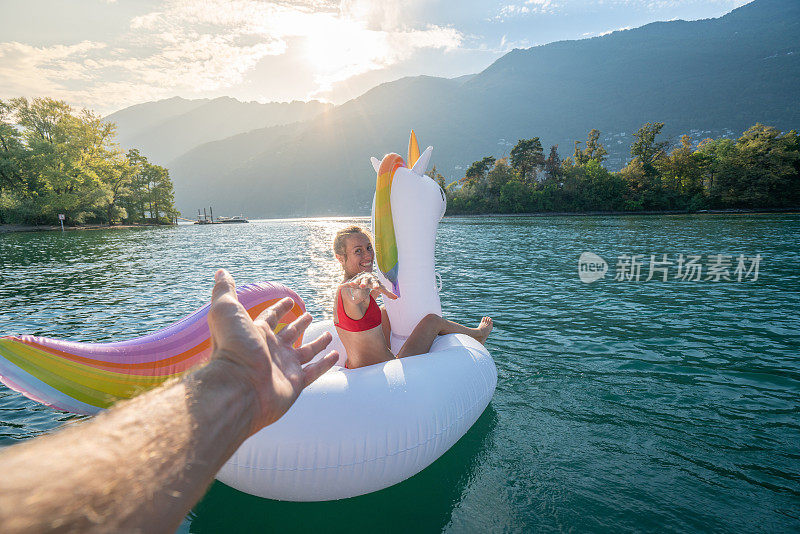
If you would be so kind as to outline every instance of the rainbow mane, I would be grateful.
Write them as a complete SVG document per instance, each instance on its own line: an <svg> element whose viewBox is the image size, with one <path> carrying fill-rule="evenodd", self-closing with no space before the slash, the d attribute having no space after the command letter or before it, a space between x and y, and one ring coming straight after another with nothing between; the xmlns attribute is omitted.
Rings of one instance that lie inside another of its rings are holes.
<svg viewBox="0 0 800 534"><path fill-rule="evenodd" d="M35 336L0 336L0 380L7 386L33 400L60 410L84 414L94 414L120 400L130 398L208 361L211 353L210 333L207 319L210 303L192 314L155 333L126 341L97 344L71 342ZM252 318L287 295L295 301L294 307L278 326L277 331L304 313L304 303L296 293L279 284L261 283L247 285L237 288L237 296Z"/></svg>
<svg viewBox="0 0 800 534"><path fill-rule="evenodd" d="M398 280L399 265L398 260L398 252L391 203L391 190L395 174L399 167L405 167L406 163L401 156L395 153L385 155L379 166L377 160L373 157L373 164L377 172L377 177L374 214L375 248L378 267L383 274L392 284L394 293L400 297L400 290ZM408 149L408 168L412 169L421 157L416 136L413 129L410 135ZM431 146L426 152L425 162L420 162L422 166L426 165L430 154ZM424 173L424 167L419 173Z"/></svg>
<svg viewBox="0 0 800 534"><path fill-rule="evenodd" d="M375 207L375 245L377 266L387 279L392 282L393 292L399 296L398 275L398 252L391 207L391 188L396 170L400 167L404 167L405 163L402 157L395 153L385 155L377 172Z"/></svg>

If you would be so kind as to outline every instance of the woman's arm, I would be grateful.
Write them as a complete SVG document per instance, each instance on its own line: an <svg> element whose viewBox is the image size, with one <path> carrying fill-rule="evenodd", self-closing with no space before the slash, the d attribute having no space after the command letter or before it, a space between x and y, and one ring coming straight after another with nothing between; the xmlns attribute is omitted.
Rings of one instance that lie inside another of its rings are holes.
<svg viewBox="0 0 800 534"><path fill-rule="evenodd" d="M391 299L398 298L395 294L385 288L377 277L373 273L364 272L357 275L341 284L337 290L341 293L344 308L348 316L357 320L365 315L369 300L370 295L374 298L382 294Z"/></svg>
<svg viewBox="0 0 800 534"><path fill-rule="evenodd" d="M367 303L370 292L368 289L360 288L349 281L340 285L338 289L346 307L350 303L359 305Z"/></svg>

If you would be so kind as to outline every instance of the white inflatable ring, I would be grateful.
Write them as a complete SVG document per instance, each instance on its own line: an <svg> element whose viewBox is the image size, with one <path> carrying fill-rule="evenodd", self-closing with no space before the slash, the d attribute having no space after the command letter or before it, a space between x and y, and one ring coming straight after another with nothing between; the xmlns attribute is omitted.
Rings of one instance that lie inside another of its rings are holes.
<svg viewBox="0 0 800 534"><path fill-rule="evenodd" d="M327 350L338 349L340 356L339 364L305 389L289 412L280 420L247 439L217 475L219 480L242 491L266 498L295 501L319 501L348 498L386 488L415 475L440 457L468 431L490 402L498 379L495 364L484 346L468 336L453 334L436 338L429 353L352 370L342 368L347 356L331 321L313 324L306 333L305 340L311 340L328 330L334 338ZM373 214L377 276L401 298L395 300L383 299L392 329L391 348L396 353L421 319L429 313L442 314L436 280L434 254L437 225L446 210L446 194L425 172L433 147L420 153L415 134L411 132L407 161L395 153L371 160L377 177Z"/></svg>
<svg viewBox="0 0 800 534"><path fill-rule="evenodd" d="M436 338L430 353L352 370L336 366L303 391L291 410L280 420L250 437L220 470L217 479L243 492L271 499L294 501L321 501L347 498L383 489L411 477L432 463L458 441L476 421L491 400L497 381L496 367L485 347L466 335L453 334ZM345 354L332 323L328 321L312 324L304 337L311 340L327 330L335 336L330 348L340 349L340 364L344 363Z"/></svg>

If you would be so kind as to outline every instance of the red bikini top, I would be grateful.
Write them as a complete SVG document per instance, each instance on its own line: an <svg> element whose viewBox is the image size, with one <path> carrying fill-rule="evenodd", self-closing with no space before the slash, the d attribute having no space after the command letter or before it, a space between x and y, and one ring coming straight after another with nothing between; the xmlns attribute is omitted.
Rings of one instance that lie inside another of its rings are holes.
<svg viewBox="0 0 800 534"><path fill-rule="evenodd" d="M368 330L382 324L382 316L380 308L374 298L370 294L370 302L364 315L361 319L355 320L349 317L345 312L340 290L337 296L337 312L338 322L336 326L346 331L357 332Z"/></svg>

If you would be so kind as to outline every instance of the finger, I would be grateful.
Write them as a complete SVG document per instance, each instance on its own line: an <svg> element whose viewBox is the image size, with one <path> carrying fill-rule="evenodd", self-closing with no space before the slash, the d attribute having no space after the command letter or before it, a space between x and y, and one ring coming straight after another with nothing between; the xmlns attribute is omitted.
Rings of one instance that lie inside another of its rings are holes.
<svg viewBox="0 0 800 534"><path fill-rule="evenodd" d="M303 388L307 387L323 374L329 370L339 359L339 352L334 350L321 359L307 366L303 370L303 375L304 381Z"/></svg>
<svg viewBox="0 0 800 534"><path fill-rule="evenodd" d="M332 340L332 336L330 332L325 332L314 340L301 346L298 350L300 364L303 365L309 361L326 347L329 345Z"/></svg>
<svg viewBox="0 0 800 534"><path fill-rule="evenodd" d="M292 344L301 336L313 319L309 313L304 313L294 321L280 331L276 336L282 341Z"/></svg>
<svg viewBox="0 0 800 534"><path fill-rule="evenodd" d="M396 294L389 290L384 287L381 287L381 291L384 295L393 300L400 298Z"/></svg>
<svg viewBox="0 0 800 534"><path fill-rule="evenodd" d="M218 269L215 274L215 285L212 291L212 303L224 295L231 293L235 296L235 283L233 277L224 269Z"/></svg>
<svg viewBox="0 0 800 534"><path fill-rule="evenodd" d="M294 301L289 297L285 297L262 312L256 319L256 321L263 321L273 332L283 317L294 307Z"/></svg>
<svg viewBox="0 0 800 534"><path fill-rule="evenodd" d="M238 300L235 290L235 283L231 275L222 268L215 273L215 285L212 291L212 299L210 308L208 314L208 321L212 336L212 340L218 333L218 326L231 320L244 309Z"/></svg>

